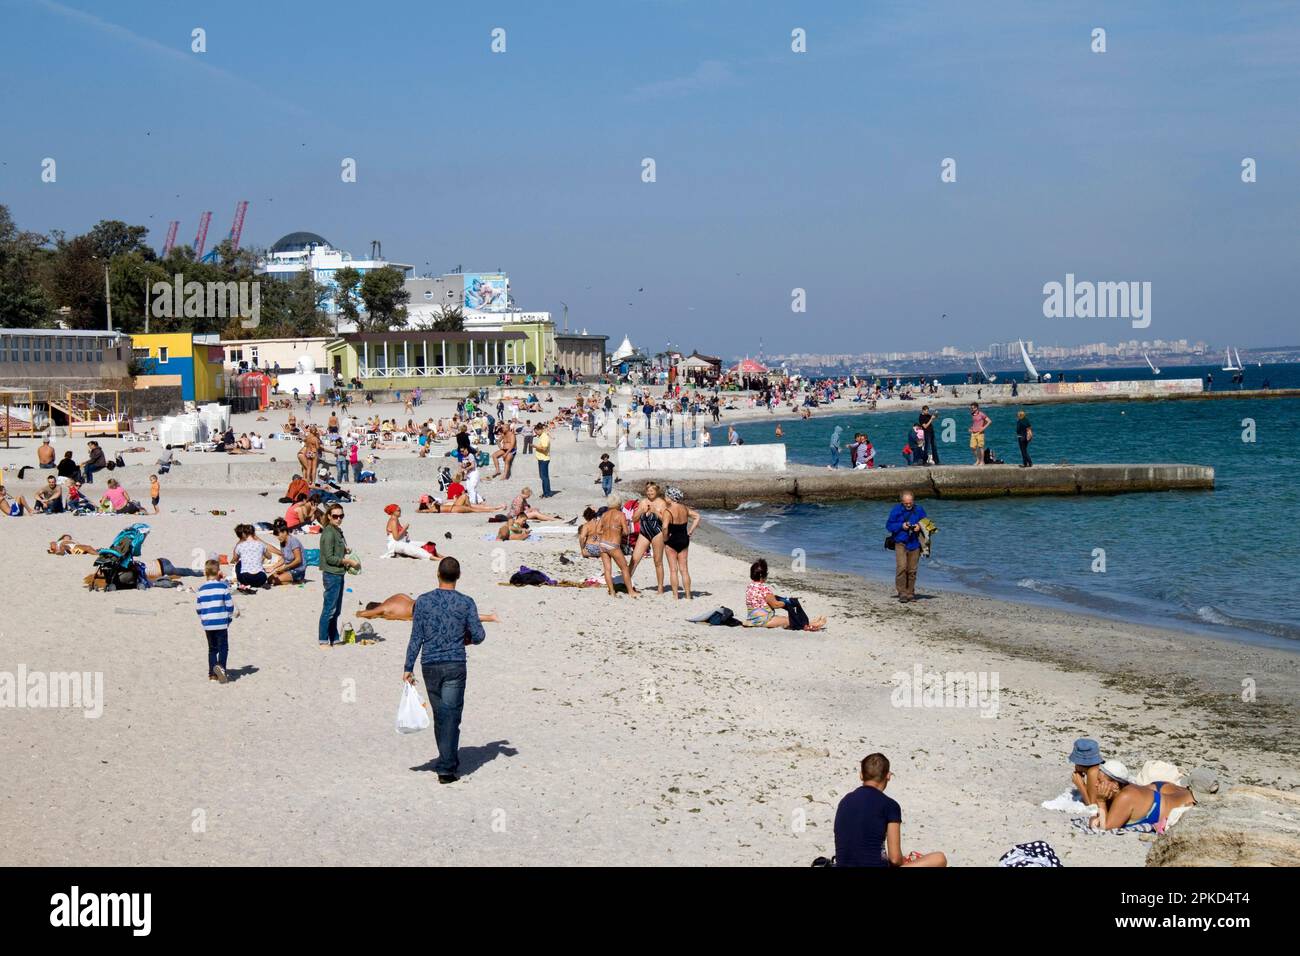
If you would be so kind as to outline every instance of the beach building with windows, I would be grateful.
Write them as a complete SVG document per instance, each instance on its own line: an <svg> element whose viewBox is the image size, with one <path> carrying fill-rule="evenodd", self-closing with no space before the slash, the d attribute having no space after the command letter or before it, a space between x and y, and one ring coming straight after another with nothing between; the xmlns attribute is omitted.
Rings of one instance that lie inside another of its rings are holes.
<svg viewBox="0 0 1300 956"><path fill-rule="evenodd" d="M86 388L101 385L117 387L130 376L131 339L122 333L99 330L0 328L0 385L38 389Z"/></svg>
<svg viewBox="0 0 1300 956"><path fill-rule="evenodd" d="M221 339L219 343L224 352L224 362L228 372L263 370L295 370L300 358L306 356L311 358L315 368L327 368L326 346L333 340L330 336L318 337L249 339Z"/></svg>
<svg viewBox="0 0 1300 956"><path fill-rule="evenodd" d="M407 389L417 387L467 388L492 385L507 375L518 381L537 371L549 348L553 355L553 330L523 323L508 330L481 330L454 332L415 330L344 334L327 346L327 368L349 382L356 377L366 389Z"/></svg>
<svg viewBox="0 0 1300 956"><path fill-rule="evenodd" d="M184 401L215 402L225 396L224 350L217 341L187 333L170 333L137 334L131 338L132 356L136 361L139 373L136 379L136 388L179 386Z"/></svg>

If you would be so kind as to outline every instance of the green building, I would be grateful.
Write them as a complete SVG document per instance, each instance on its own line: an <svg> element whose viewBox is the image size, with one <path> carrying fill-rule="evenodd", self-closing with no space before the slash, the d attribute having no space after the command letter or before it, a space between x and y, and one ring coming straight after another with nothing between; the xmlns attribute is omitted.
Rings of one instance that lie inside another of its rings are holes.
<svg viewBox="0 0 1300 956"><path fill-rule="evenodd" d="M328 368L348 382L357 377L367 389L407 389L415 386L461 388L493 385L505 375L517 379L551 370L555 349L553 323L516 323L508 330L471 330L459 332L401 331L344 334L326 346Z"/></svg>

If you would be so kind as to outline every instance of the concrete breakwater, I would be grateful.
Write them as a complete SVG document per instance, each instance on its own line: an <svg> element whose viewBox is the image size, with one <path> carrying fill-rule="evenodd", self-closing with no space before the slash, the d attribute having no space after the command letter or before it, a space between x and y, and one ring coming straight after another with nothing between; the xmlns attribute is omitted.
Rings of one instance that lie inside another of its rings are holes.
<svg viewBox="0 0 1300 956"><path fill-rule="evenodd" d="M1091 464L1035 466L1031 468L991 465L894 468L859 471L840 470L814 474L724 475L705 477L675 478L668 474L650 476L664 486L671 484L683 489L688 503L698 507L731 509L747 501L784 503L895 499L906 489L920 497L957 498L989 498L993 497L1103 495L1181 490L1213 490L1214 468L1207 466L1180 464Z"/></svg>

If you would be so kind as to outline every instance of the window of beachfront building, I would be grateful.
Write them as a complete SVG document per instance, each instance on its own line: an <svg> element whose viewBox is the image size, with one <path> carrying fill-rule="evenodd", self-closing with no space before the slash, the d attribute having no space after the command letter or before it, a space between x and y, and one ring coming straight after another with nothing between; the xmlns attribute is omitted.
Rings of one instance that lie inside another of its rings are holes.
<svg viewBox="0 0 1300 956"><path fill-rule="evenodd" d="M158 360L159 364L167 364L169 361L169 347L159 347L158 352Z"/></svg>

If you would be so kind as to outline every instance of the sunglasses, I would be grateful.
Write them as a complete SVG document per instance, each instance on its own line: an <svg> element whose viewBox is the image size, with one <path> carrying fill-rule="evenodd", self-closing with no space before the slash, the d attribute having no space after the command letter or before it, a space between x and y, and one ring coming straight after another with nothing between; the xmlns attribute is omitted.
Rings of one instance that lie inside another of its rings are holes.
<svg viewBox="0 0 1300 956"><path fill-rule="evenodd" d="M343 519L346 516L341 512L336 512L334 513L330 513L329 517L333 520Z"/></svg>

